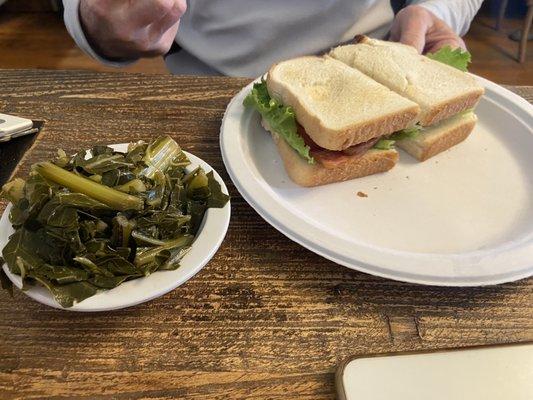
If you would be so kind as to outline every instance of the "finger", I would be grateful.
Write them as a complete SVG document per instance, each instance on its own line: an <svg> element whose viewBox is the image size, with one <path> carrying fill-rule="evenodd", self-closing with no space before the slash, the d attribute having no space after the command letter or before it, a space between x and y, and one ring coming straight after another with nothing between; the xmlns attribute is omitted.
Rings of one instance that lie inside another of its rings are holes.
<svg viewBox="0 0 533 400"><path fill-rule="evenodd" d="M173 43L178 30L180 18L186 10L186 5L185 1L177 0L172 9L162 16L160 20L150 25L149 29L149 33L152 43L152 52L157 55L166 54Z"/></svg>
<svg viewBox="0 0 533 400"><path fill-rule="evenodd" d="M404 22L400 29L399 36L400 36L399 41L404 44L412 46L420 53L424 50L425 44L425 37L428 30L428 27L426 23L422 21L414 19L409 19Z"/></svg>
<svg viewBox="0 0 533 400"><path fill-rule="evenodd" d="M174 0L130 0L123 10L124 15L123 16L124 20L129 22L132 26L143 27L147 26L159 21L164 17L175 12L176 7L176 3L181 3L180 1Z"/></svg>
<svg viewBox="0 0 533 400"><path fill-rule="evenodd" d="M459 37L458 36L455 40L456 46L457 47L461 48L466 51L467 49L466 45L463 39ZM454 45L450 45L453 47L454 47Z"/></svg>
<svg viewBox="0 0 533 400"><path fill-rule="evenodd" d="M175 28L179 21L181 17L186 11L186 5L185 0L178 0L174 2L173 7L160 17L160 18L156 23L162 34L170 29Z"/></svg>
<svg viewBox="0 0 533 400"><path fill-rule="evenodd" d="M395 19L392 24L391 29L389 33L389 38L387 39L391 41L398 42L400 39L400 24L398 19Z"/></svg>
<svg viewBox="0 0 533 400"><path fill-rule="evenodd" d="M165 32L154 37L147 43L145 47L141 49L141 52L144 57L154 57L164 55L169 51L175 39L179 26L179 21L177 23Z"/></svg>
<svg viewBox="0 0 533 400"><path fill-rule="evenodd" d="M433 53L446 46L450 46L452 49L459 48L466 50L466 46L464 42L461 38L458 37L454 38L449 38L437 40L427 44L426 48L424 50L425 53Z"/></svg>

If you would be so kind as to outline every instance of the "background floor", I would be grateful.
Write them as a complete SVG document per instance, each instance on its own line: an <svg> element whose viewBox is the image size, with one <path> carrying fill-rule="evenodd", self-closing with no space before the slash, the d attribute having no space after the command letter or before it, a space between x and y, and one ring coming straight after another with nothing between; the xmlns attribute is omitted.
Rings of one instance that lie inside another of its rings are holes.
<svg viewBox="0 0 533 400"><path fill-rule="evenodd" d="M61 18L56 13L41 11L26 13L11 13L0 9L0 68L82 69L102 71L122 71L167 74L163 60L159 58L143 60L129 67L119 70L102 66L85 55L78 49L66 31ZM501 84L533 85L533 45L530 41L526 63L520 64L516 61L518 44L507 38L508 34L521 26L521 20L507 19L504 23L502 31L498 32L493 29L494 19L478 15L465 39L474 60L469 71Z"/></svg>

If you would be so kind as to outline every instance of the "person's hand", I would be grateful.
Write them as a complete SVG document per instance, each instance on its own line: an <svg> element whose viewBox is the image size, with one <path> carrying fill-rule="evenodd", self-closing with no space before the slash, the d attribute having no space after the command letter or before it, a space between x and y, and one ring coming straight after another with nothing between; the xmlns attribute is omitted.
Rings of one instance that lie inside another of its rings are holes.
<svg viewBox="0 0 533 400"><path fill-rule="evenodd" d="M101 56L112 59L132 59L162 55L168 52L175 38L179 25L180 17L186 12L186 0L120 0L81 0L79 9L81 22L85 33L90 43Z"/></svg>
<svg viewBox="0 0 533 400"><path fill-rule="evenodd" d="M447 45L456 48L458 47L466 49L464 41L457 35L452 30L447 24L422 6L412 5L401 10L396 16L391 27L390 40L400 42L415 47L419 53L434 52Z"/></svg>

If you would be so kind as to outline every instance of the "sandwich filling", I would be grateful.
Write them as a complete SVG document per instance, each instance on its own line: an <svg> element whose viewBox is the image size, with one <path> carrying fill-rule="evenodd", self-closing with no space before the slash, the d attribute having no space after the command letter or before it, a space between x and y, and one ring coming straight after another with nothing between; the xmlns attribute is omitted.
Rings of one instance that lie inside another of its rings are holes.
<svg viewBox="0 0 533 400"><path fill-rule="evenodd" d="M336 151L325 149L317 145L306 132L304 128L299 124L297 124L297 133L303 138L304 142L310 149L309 153L315 161L319 163L327 169L332 169L356 157L360 157L361 156L370 149L373 148L380 139L379 137L371 139L368 141L352 146L341 151Z"/></svg>
<svg viewBox="0 0 533 400"><path fill-rule="evenodd" d="M251 92L244 100L244 105L248 107L253 107L260 113L263 119L272 131L277 133L288 145L310 164L318 163L329 169L334 168L356 157L360 157L365 153L372 148L383 150L387 150L391 149L394 141L381 137L377 137L350 147L340 151L336 151L325 149L316 144L306 132L304 127L297 122L294 111L291 106L286 106L270 96L266 87L266 83L263 79L260 83L255 83Z"/></svg>
<svg viewBox="0 0 533 400"><path fill-rule="evenodd" d="M264 80L259 83L254 84L252 91L244 100L244 105L255 108L261 115L267 128L276 133L295 151L310 164L317 163L327 169L332 169L363 155L370 149L385 150L394 149L394 144L398 141L415 139L427 132L431 132L431 127L423 127L418 124L389 135L373 138L340 151L335 151L324 148L315 143L307 133L302 125L298 123L292 107L283 105L278 101L270 97ZM470 109L449 118L451 120L474 112ZM448 119L440 122L445 123Z"/></svg>
<svg viewBox="0 0 533 400"><path fill-rule="evenodd" d="M386 138L391 142L391 146L396 142L409 139L415 139L424 134L432 131L432 129L437 128L457 119L464 118L474 114L474 109L467 109L437 123L433 125L424 127L417 123L412 127L393 133Z"/></svg>

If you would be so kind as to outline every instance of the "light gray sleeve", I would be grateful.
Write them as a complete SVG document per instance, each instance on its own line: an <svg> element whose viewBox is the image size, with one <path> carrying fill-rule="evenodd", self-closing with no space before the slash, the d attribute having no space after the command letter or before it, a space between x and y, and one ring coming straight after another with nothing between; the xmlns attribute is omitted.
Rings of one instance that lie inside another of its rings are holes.
<svg viewBox="0 0 533 400"><path fill-rule="evenodd" d="M426 8L449 25L455 33L461 36L465 35L468 30L473 19L482 4L483 0L409 0L408 4L417 4Z"/></svg>
<svg viewBox="0 0 533 400"><path fill-rule="evenodd" d="M64 10L64 23L69 33L80 49L81 49L87 54L96 60L106 65L116 67L120 67L129 65L135 62L137 60L116 61L107 59L96 53L89 43L82 28L79 13L79 6L80 0L63 0Z"/></svg>

